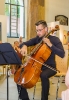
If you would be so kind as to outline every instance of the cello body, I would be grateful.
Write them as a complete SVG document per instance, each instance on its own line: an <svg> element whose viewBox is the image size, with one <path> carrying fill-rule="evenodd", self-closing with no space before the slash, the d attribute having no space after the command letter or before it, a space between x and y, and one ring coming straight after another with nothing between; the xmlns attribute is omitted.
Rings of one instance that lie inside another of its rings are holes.
<svg viewBox="0 0 69 100"><path fill-rule="evenodd" d="M17 70L14 76L14 81L18 84L26 88L32 88L34 85L35 87L35 85L37 82L39 78L40 77L42 64L48 59L51 54L51 50L46 44L42 44L38 50L33 54L32 53L31 59L30 57L28 61L25 65L24 63L24 68L22 68L22 67Z"/></svg>

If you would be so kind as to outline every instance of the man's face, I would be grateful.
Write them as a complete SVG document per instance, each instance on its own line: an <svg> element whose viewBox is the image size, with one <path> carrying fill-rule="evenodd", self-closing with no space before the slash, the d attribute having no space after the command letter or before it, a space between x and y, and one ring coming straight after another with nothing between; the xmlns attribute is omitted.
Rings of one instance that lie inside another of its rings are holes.
<svg viewBox="0 0 69 100"><path fill-rule="evenodd" d="M22 37L18 38L22 41Z"/></svg>
<svg viewBox="0 0 69 100"><path fill-rule="evenodd" d="M41 37L45 35L47 30L47 27L45 27L41 24L37 26L36 27L36 31L38 36Z"/></svg>
<svg viewBox="0 0 69 100"><path fill-rule="evenodd" d="M19 46L19 42L17 40L14 45L18 47Z"/></svg>

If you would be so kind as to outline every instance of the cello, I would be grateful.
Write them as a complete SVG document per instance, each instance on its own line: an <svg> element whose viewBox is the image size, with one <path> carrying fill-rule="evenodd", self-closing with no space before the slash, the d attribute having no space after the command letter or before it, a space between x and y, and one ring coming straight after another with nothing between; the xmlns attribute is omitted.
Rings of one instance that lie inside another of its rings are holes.
<svg viewBox="0 0 69 100"><path fill-rule="evenodd" d="M36 46L31 52L29 56L29 59L27 63L23 64L23 67L20 67L16 72L14 76L14 81L18 84L26 88L32 88L34 85L35 87L35 85L37 82L39 78L41 73L41 69L42 65L46 66L50 68L51 67L43 63L50 57L48 56L50 56L52 51L51 50L45 43L43 43L42 39L39 44L36 45ZM59 30L59 28L60 27L56 26L55 29L51 30L46 36L43 37L48 37L49 36L51 32ZM51 70L55 70L55 71L57 70L53 69Z"/></svg>

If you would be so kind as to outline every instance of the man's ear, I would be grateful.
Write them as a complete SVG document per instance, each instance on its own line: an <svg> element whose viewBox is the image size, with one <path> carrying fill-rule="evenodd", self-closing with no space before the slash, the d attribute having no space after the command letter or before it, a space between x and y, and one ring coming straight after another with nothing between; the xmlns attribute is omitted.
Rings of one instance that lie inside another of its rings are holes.
<svg viewBox="0 0 69 100"><path fill-rule="evenodd" d="M48 31L48 27L45 27L45 31L47 32Z"/></svg>

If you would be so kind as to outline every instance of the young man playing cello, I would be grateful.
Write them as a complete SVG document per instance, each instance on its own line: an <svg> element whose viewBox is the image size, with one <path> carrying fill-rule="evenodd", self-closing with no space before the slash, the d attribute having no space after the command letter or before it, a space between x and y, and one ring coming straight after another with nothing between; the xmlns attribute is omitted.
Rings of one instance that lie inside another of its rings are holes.
<svg viewBox="0 0 69 100"><path fill-rule="evenodd" d="M36 23L35 22L37 36L33 38L28 41L22 43L20 46L21 49L20 52L23 56L27 56L27 47L35 45L39 43L40 43L41 39L43 42L43 43L47 45L51 50L52 51L50 57L43 63L45 63L55 69L56 69L55 55L57 55L63 58L65 54L62 44L58 37L57 37L50 35L46 38L47 37L43 37L48 34L47 30L48 30L46 21L42 20L41 20L39 21ZM50 83L49 85L49 79L50 77L55 75L56 73L56 71L54 71L51 69L43 65L42 65L40 77L41 79L42 90L41 95L41 100L48 100L49 88ZM29 100L29 98L26 90L24 87L24 95L23 93L24 98L21 100Z"/></svg>

